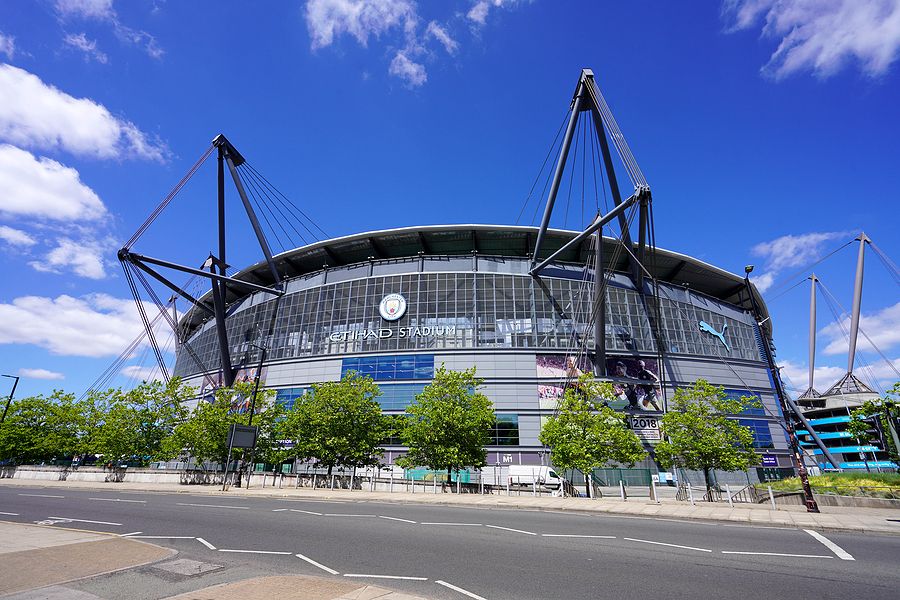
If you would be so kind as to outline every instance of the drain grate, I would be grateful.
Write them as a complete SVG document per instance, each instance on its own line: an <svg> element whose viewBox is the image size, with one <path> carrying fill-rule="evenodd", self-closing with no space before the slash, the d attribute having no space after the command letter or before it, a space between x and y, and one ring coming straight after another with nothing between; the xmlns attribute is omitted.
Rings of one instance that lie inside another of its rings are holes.
<svg viewBox="0 0 900 600"><path fill-rule="evenodd" d="M216 564L186 559L178 559L156 565L152 568L186 576L192 576L199 575L224 568L224 566Z"/></svg>

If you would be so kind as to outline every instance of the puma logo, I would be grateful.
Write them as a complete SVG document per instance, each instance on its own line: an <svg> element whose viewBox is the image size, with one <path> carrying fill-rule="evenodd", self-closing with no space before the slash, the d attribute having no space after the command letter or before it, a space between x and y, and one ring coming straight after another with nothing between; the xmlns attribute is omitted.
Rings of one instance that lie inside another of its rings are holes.
<svg viewBox="0 0 900 600"><path fill-rule="evenodd" d="M699 329L701 332L705 332L717 337L730 353L730 347L725 339L725 333L728 327L727 323L723 325L723 330L720 332L716 331L711 325L701 320L699 323Z"/></svg>

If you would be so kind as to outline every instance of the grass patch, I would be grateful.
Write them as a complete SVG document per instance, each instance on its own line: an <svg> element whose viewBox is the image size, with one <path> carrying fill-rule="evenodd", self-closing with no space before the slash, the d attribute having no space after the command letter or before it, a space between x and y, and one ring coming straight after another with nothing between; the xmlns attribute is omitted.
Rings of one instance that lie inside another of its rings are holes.
<svg viewBox="0 0 900 600"><path fill-rule="evenodd" d="M810 484L815 492L822 493L853 496L889 497L900 498L900 474L894 473L858 473L830 473L809 477ZM800 478L793 477L777 481L767 482L758 486L763 489L770 484L774 491L798 491L802 489Z"/></svg>

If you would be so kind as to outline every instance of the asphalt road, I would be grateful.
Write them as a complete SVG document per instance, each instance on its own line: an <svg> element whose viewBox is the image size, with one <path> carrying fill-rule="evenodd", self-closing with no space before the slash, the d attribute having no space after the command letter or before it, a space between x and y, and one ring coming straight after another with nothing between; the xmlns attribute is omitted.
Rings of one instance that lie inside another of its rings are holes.
<svg viewBox="0 0 900 600"><path fill-rule="evenodd" d="M345 502L220 496L12 487L0 487L0 519L127 534L179 550L183 556L228 566L232 571L305 574L329 577L355 577L366 582L426 596L454 600L467 598L504 599L555 598L581 599L716 598L860 598L900 598L900 537L852 534L610 515L586 515L541 511L462 508L379 502ZM160 588L141 595L159 598L182 590Z"/></svg>

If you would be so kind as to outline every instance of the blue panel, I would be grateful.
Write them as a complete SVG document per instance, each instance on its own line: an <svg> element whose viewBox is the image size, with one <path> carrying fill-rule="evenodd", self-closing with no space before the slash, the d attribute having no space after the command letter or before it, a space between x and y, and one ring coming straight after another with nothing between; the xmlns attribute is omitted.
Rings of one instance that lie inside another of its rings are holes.
<svg viewBox="0 0 900 600"><path fill-rule="evenodd" d="M773 448L774 445L768 421L751 419L737 419L740 425L751 428L754 438L754 448Z"/></svg>
<svg viewBox="0 0 900 600"><path fill-rule="evenodd" d="M766 415L765 409L763 408L761 395L756 392L750 392L746 390L724 389L726 396L730 399L739 399L746 396L755 396L760 405L759 407L754 407L746 408L741 414L745 415L762 416Z"/></svg>
<svg viewBox="0 0 900 600"><path fill-rule="evenodd" d="M817 419L810 419L808 420L811 425L819 425L830 424L845 423L849 422L850 418L849 416L840 416L836 417L832 417Z"/></svg>
<svg viewBox="0 0 900 600"><path fill-rule="evenodd" d="M342 361L342 377L352 370L357 372L361 375L370 377L376 381L390 381L398 379L432 379L434 375L434 355L391 355L389 356L347 358Z"/></svg>

